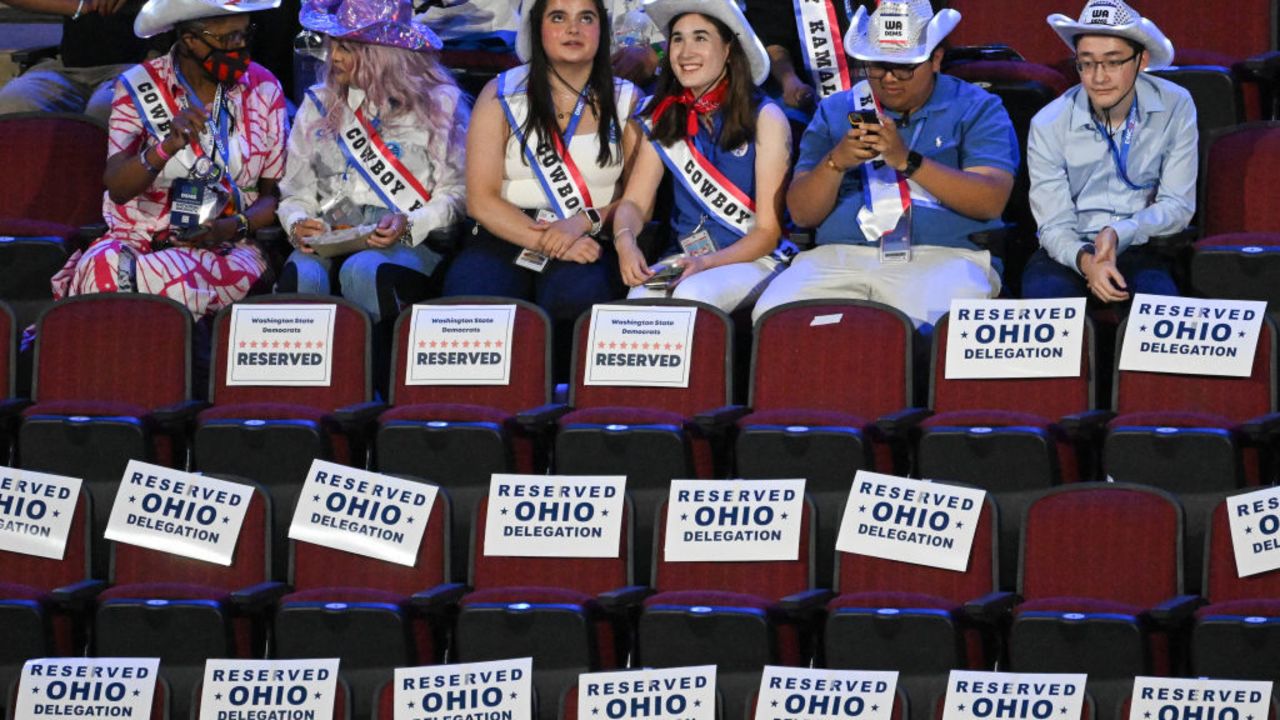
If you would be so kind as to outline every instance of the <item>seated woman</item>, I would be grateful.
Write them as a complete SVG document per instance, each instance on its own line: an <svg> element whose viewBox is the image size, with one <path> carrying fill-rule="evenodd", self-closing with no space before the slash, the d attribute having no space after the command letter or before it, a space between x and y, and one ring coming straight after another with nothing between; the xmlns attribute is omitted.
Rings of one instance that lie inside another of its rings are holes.
<svg viewBox="0 0 1280 720"><path fill-rule="evenodd" d="M557 339L555 366L559 377L567 376L574 319L593 304L618 298L622 292L611 244L596 240L610 221L624 175L624 159L637 147L638 131L625 123L638 96L632 83L612 77L606 16L602 0L534 0L518 32L517 47L526 64L501 74L487 85L478 99L468 136L467 209L478 224L446 276L444 295L499 295L533 300L551 315Z"/></svg>
<svg viewBox="0 0 1280 720"><path fill-rule="evenodd" d="M645 8L669 39L656 93L639 117L650 141L640 149L614 220L614 236L623 280L631 287L630 298L671 296L702 301L730 312L753 302L782 265L771 253L777 249L791 143L789 126L779 106L765 100L757 88L768 76L770 59L733 0L652 0ZM651 210L665 167L674 174L674 205L670 225L676 236L659 264L649 268L635 240ZM655 277L660 265L667 271Z"/></svg>
<svg viewBox="0 0 1280 720"><path fill-rule="evenodd" d="M289 137L287 172L281 184L280 220L294 247L277 286L277 290L329 294L331 261L317 254L308 241L343 226L375 226L360 250L342 260L338 278L342 294L370 312L374 321L395 319L402 307L429 296L429 278L443 258L425 242L429 233L462 221L464 141L469 112L457 85L435 56L441 42L428 27L413 21L410 0L388 3L360 0L308 0L299 16L303 27L330 36L323 83L309 89Z"/></svg>
<svg viewBox="0 0 1280 720"><path fill-rule="evenodd" d="M248 47L253 31L248 12L278 7L280 0L148 0L137 16L134 32L144 38L174 30L177 36L171 52L125 71L116 86L109 126L110 155L105 174L104 217L109 231L82 253L76 252L53 278L54 298L94 292L135 291L163 295L185 305L198 320L248 295L267 268L262 252L246 240L255 229L274 223L277 180L283 175L287 119L281 85L266 69L249 61Z"/></svg>

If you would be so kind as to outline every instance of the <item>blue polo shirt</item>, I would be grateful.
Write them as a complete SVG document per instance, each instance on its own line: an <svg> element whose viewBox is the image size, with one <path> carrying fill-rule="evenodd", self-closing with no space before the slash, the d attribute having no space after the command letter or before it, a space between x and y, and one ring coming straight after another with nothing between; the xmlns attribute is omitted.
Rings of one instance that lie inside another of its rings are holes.
<svg viewBox="0 0 1280 720"><path fill-rule="evenodd" d="M958 169L993 167L1016 175L1019 161L1019 149L1013 126L999 98L974 85L945 74L938 74L934 91L923 107L911 115L908 126L899 130L909 147L930 160ZM919 198L920 187L913 184L912 244L977 249L968 239L969 234L1002 226L999 219L985 221L969 218L940 205ZM802 137L796 172L813 170L849 130L848 114L852 106L852 91L845 91L825 98ZM862 232L856 216L864 204L863 173L856 168L846 173L841 183L834 208L816 230L816 244L871 244ZM886 112L896 119L900 114Z"/></svg>

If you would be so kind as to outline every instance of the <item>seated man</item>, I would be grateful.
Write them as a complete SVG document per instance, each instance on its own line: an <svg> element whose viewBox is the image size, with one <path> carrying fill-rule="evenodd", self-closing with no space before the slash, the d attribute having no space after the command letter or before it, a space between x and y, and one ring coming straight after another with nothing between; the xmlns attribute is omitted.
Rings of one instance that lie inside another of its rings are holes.
<svg viewBox="0 0 1280 720"><path fill-rule="evenodd" d="M771 82L764 88L783 104L788 117L808 122L817 103L828 96L852 88L852 65L844 51L843 32L848 26L854 0L748 0L745 14L765 45L771 61ZM861 0L857 4L869 4Z"/></svg>
<svg viewBox="0 0 1280 720"><path fill-rule="evenodd" d="M1106 303L1128 300L1130 291L1177 296L1170 260L1145 245L1150 237L1175 233L1186 228L1194 212L1198 161L1196 109L1186 89L1141 71L1168 67L1174 56L1173 46L1155 25L1118 0L1088 0L1078 23L1059 13L1048 17L1049 24L1075 52L1081 82L1041 110L1032 121L1028 143L1030 203L1039 228L1040 248L1030 257L1023 276L1023 296L1031 298L1085 296L1087 291Z"/></svg>
<svg viewBox="0 0 1280 720"><path fill-rule="evenodd" d="M64 16L59 57L40 62L20 76L0 85L0 114L23 112L50 112L83 113L105 123L110 115L115 80L120 73L146 58L147 43L133 34L133 23L142 4L141 0L6 0L6 5L23 10Z"/></svg>
<svg viewBox="0 0 1280 720"><path fill-rule="evenodd" d="M792 301L825 298L869 299L899 308L918 325L932 323L949 309L951 298L993 298L1000 290L1000 274L989 253L969 241L971 234L995 229L1010 194L1019 158L1012 123L998 98L970 84L939 72L942 56L941 42L960 20L959 13L947 8L934 15L927 0L884 1L871 16L859 7L844 42L849 54L861 63L868 79L823 101L803 136L795 176L786 199L794 223L815 228L818 247L802 253L767 288L755 307L755 318L775 306Z"/></svg>

